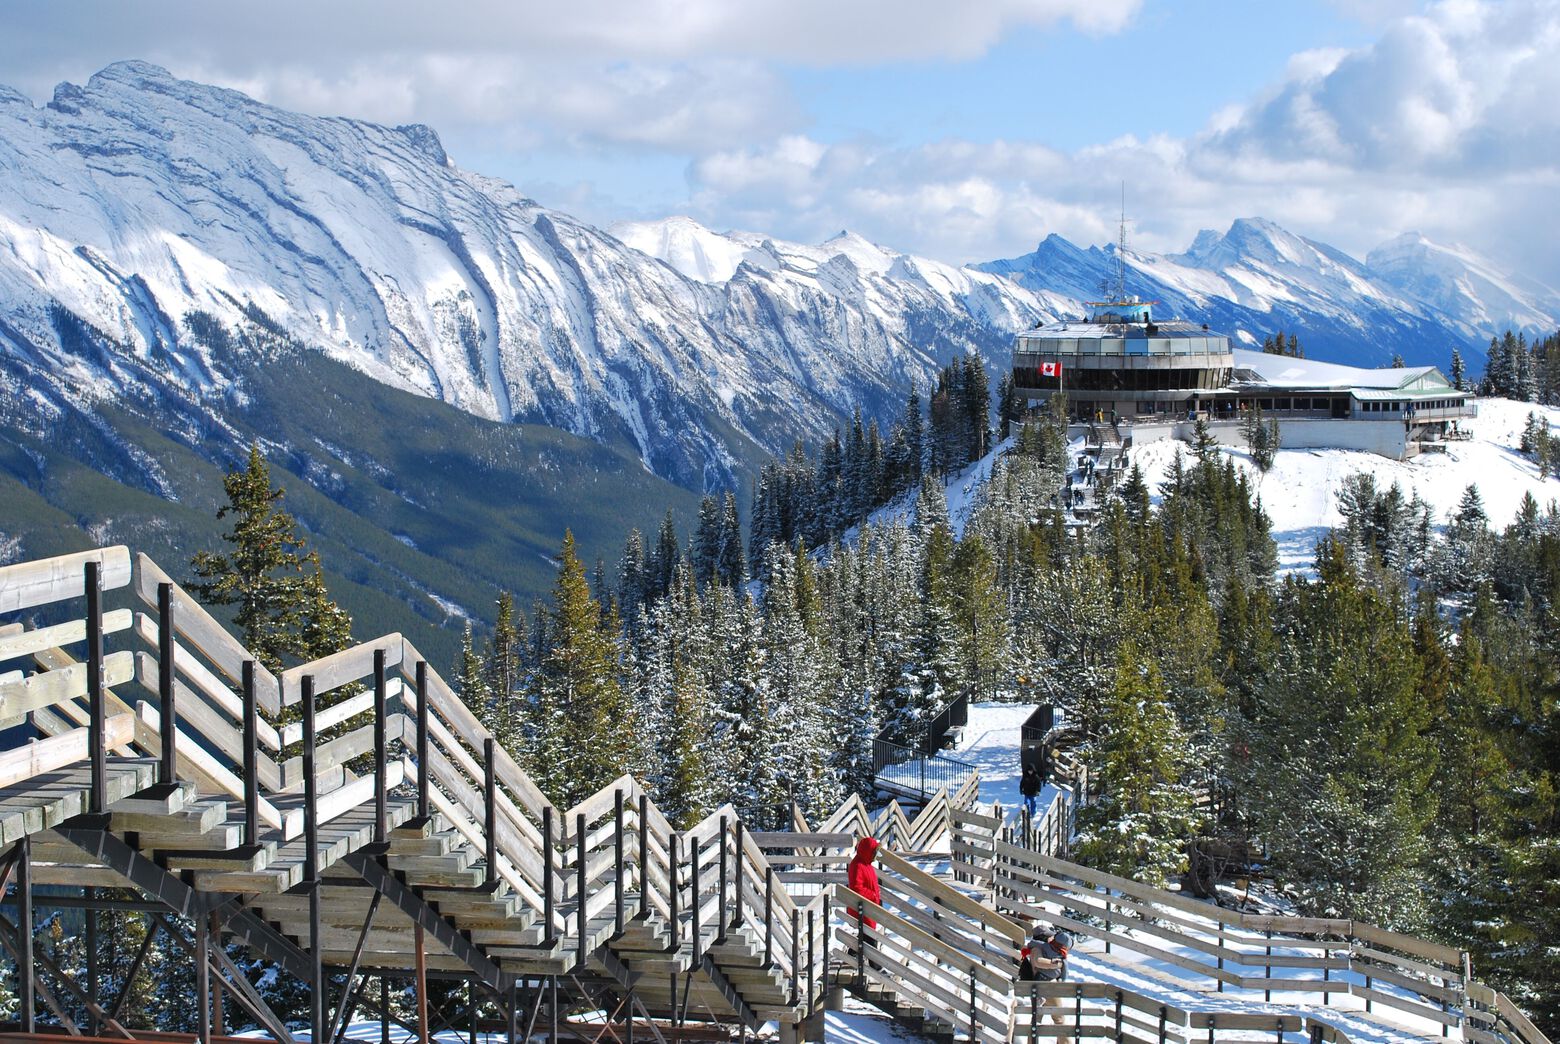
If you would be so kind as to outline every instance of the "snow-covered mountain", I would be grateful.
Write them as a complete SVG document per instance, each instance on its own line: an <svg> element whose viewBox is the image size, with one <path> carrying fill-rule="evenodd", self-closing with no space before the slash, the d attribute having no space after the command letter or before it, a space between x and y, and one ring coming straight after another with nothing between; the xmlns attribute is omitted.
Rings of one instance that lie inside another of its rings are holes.
<svg viewBox="0 0 1560 1044"><path fill-rule="evenodd" d="M1378 246L1367 255L1366 266L1376 278L1464 323L1471 331L1488 336L1509 329L1547 335L1560 326L1560 292L1529 278L1505 273L1491 260L1464 245L1439 245L1412 231Z"/></svg>
<svg viewBox="0 0 1560 1044"><path fill-rule="evenodd" d="M0 88L0 343L13 382L49 399L123 393L133 385L174 384L199 394L230 391L230 331L253 322L323 351L382 382L443 400L482 417L545 423L588 438L629 440L654 472L692 488L731 484L755 456L822 433L855 403L874 413L897 409L906 385L957 352L1004 352L1011 332L1048 316L1038 297L1004 281L899 256L879 263L875 249L852 239L809 251L756 244L752 264L708 257L704 274L731 269L721 281L689 277L597 229L534 203L510 186L457 168L432 130L297 115L226 90L176 79L157 67L128 61L105 68L82 87L64 83L44 107Z"/></svg>
<svg viewBox="0 0 1560 1044"><path fill-rule="evenodd" d="M1463 348L1477 369L1489 337L1511 325L1532 331L1553 330L1560 321L1560 294L1499 276L1492 264L1466 252L1444 250L1419 238L1417 250L1388 244L1363 263L1334 248L1294 234L1262 218L1237 219L1224 234L1204 229L1184 254L1160 255L1126 251L1127 291L1162 302L1161 313L1202 321L1253 346L1278 330L1298 334L1310 356L1358 365L1385 365L1397 353L1411 363L1446 365L1451 347ZM1037 292L1049 291L1080 299L1097 297L1116 282L1118 254L1115 246L1080 248L1053 234L1028 255L976 266L981 270L1005 276Z"/></svg>
<svg viewBox="0 0 1560 1044"><path fill-rule="evenodd" d="M175 78L157 67L131 61L110 66L81 86L62 84L44 107L0 87L0 408L43 416L99 401L172 392L194 401L244 400L234 357L280 341L317 348L377 381L451 404L478 417L545 424L604 443L630 446L654 473L694 490L730 485L760 456L827 431L855 404L880 417L898 411L906 386L957 353L980 352L1000 370L1014 331L1083 308L1114 269L1114 248L1079 248L1054 235L1025 257L964 269L886 249L846 232L813 247L742 232L716 233L683 217L603 231L527 199L509 185L457 168L431 128L301 116L236 93ZM1254 343L1276 328L1300 333L1310 355L1366 364L1402 356L1442 364L1453 343L1466 348L1473 365L1501 315L1553 328L1556 294L1508 279L1466 254L1401 244L1367 264L1257 219L1238 221L1223 235L1205 231L1184 255L1129 254L1129 289Z"/></svg>

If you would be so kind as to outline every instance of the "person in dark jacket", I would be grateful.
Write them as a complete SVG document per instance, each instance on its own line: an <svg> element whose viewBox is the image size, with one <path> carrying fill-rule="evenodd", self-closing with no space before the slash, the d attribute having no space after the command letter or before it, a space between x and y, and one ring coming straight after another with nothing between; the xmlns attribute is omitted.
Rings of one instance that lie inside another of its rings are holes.
<svg viewBox="0 0 1560 1044"><path fill-rule="evenodd" d="M847 867L847 883L850 890L873 903L881 903L881 892L875 864L879 843L876 838L868 836L860 839L854 856ZM877 922L869 917L862 917L865 925L877 929ZM848 913L853 917L858 916L854 906Z"/></svg>
<svg viewBox="0 0 1560 1044"><path fill-rule="evenodd" d="M1019 786L1020 792L1024 799L1027 814L1032 820L1036 814L1037 808L1037 800L1042 788L1042 782L1039 774L1032 763L1024 765Z"/></svg>
<svg viewBox="0 0 1560 1044"><path fill-rule="evenodd" d="M1064 930L1053 931L1042 925L1035 925L1028 945L1021 950L1019 961L1019 980L1024 981L1053 982L1066 980L1066 959L1073 945L1072 935ZM1043 998L1044 1006L1054 1009L1049 1016L1051 1022L1059 1027L1067 1024L1066 1004L1061 996ZM1059 1041L1072 1039L1070 1034L1063 1033L1054 1038Z"/></svg>

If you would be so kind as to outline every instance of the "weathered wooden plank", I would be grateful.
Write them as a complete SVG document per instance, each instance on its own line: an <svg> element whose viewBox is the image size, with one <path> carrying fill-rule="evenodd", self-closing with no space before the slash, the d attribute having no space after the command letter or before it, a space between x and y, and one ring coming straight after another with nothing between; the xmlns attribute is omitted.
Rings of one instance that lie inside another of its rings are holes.
<svg viewBox="0 0 1560 1044"><path fill-rule="evenodd" d="M86 621L82 619L30 630L20 630L0 637L0 662L31 655L44 650L85 641L86 637ZM102 630L105 635L125 630L131 625L133 614L129 609L116 609L102 615ZM5 677L0 677L0 682L6 681Z"/></svg>
<svg viewBox="0 0 1560 1044"><path fill-rule="evenodd" d="M175 744L176 755L187 760L201 773L218 786L219 791L242 802L245 794L244 783L237 775L219 762L191 737L180 731ZM257 802L257 817L268 826L283 831L284 837L290 839L301 832L302 815L300 810L292 810L285 816L269 801L262 797ZM160 714L151 705L143 701L137 705L138 715L143 723L154 732L160 725Z"/></svg>
<svg viewBox="0 0 1560 1044"><path fill-rule="evenodd" d="M39 741L0 754L0 787L8 787L39 775L87 760L90 755L88 731L83 729ZM106 718L104 733L107 746L111 749L128 742L134 735L133 715L121 713Z"/></svg>
<svg viewBox="0 0 1560 1044"><path fill-rule="evenodd" d="M219 713L224 724L234 732L242 728L243 716L242 696L203 665L192 652L175 642L175 666L197 695L213 706L213 713ZM136 632L152 648L158 647L159 630L156 619L142 612L136 615ZM257 737L261 746L275 751L280 749L280 738L276 729L261 716L257 715ZM154 668L149 681L142 670L142 684L153 690L157 688L155 662L153 658Z"/></svg>
<svg viewBox="0 0 1560 1044"><path fill-rule="evenodd" d="M144 554L136 554L135 593L145 604L156 607L158 603L158 586L170 582L175 632L215 665L232 682L240 681L244 662L254 659L253 655L167 574ZM255 676L257 704L264 713L273 717L280 713L280 689L276 678L256 662Z"/></svg>
<svg viewBox="0 0 1560 1044"><path fill-rule="evenodd" d="M129 548L120 545L0 567L0 613L15 612L46 604L84 596L85 590L84 568L88 562L97 561L101 566L100 574L103 590L110 590L125 586L131 579Z"/></svg>
<svg viewBox="0 0 1560 1044"><path fill-rule="evenodd" d="M1351 922L1350 931L1353 937L1370 944L1438 962L1446 966L1461 969L1462 952L1453 947L1376 927L1365 923Z"/></svg>
<svg viewBox="0 0 1560 1044"><path fill-rule="evenodd" d="M316 693L322 694L348 684L373 678L375 653L383 650L387 670L395 668L401 663L404 647L402 636L398 633L391 633L285 671L281 678L282 701L286 705L297 703L301 698L301 679L306 676L313 677Z"/></svg>
<svg viewBox="0 0 1560 1044"><path fill-rule="evenodd" d="M236 767L243 765L243 735L227 718L220 714L203 699L201 693L194 692L180 680L175 679L176 708L180 726L202 738L205 743L228 758ZM282 774L276 763L262 752L257 752L256 766L260 786L269 790L279 790L282 786ZM155 658L143 651L136 656L138 680L146 688L155 690L159 683L159 666Z"/></svg>
<svg viewBox="0 0 1560 1044"><path fill-rule="evenodd" d="M88 672L86 664L82 663L40 673L0 686L0 718L14 717L87 695ZM103 661L104 683L108 686L120 685L134 678L134 655L127 650L109 654Z"/></svg>

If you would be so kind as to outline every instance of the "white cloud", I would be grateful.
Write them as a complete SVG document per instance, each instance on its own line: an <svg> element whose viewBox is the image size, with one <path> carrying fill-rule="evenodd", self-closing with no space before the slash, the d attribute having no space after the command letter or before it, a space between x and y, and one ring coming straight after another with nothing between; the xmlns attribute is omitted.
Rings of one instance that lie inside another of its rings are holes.
<svg viewBox="0 0 1560 1044"><path fill-rule="evenodd" d="M707 157L692 167L698 217L717 226L749 226L763 216L780 223L760 226L795 238L817 238L845 225L887 244L952 260L975 260L1020 252L1051 231L1093 242L1112 239L1118 184L1127 182L1129 213L1140 215L1134 240L1150 250L1182 250L1198 229L1254 213L1361 255L1404 229L1421 229L1434 238L1464 241L1552 283L1560 283L1560 260L1536 217L1560 209L1560 62L1560 4L1557 0L1451 1L1390 22L1369 48L1298 53L1278 85L1247 105L1214 113L1204 131L1189 138L1127 137L1062 154L1033 142L950 142L900 147L860 142L827 146L792 136L779 146L730 150Z"/></svg>

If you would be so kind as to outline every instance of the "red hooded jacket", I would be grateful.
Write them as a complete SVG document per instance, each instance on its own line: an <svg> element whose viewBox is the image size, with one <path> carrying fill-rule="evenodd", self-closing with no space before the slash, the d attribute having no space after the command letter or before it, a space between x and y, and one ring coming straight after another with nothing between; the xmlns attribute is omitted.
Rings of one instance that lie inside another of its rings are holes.
<svg viewBox="0 0 1560 1044"><path fill-rule="evenodd" d="M877 872L872 860L879 846L878 839L868 836L862 838L858 843L855 855L848 865L847 882L851 891L874 903L881 903L881 892ZM864 919L866 925L873 928L878 927L876 921L869 917ZM853 917L857 916L854 907L848 913Z"/></svg>

